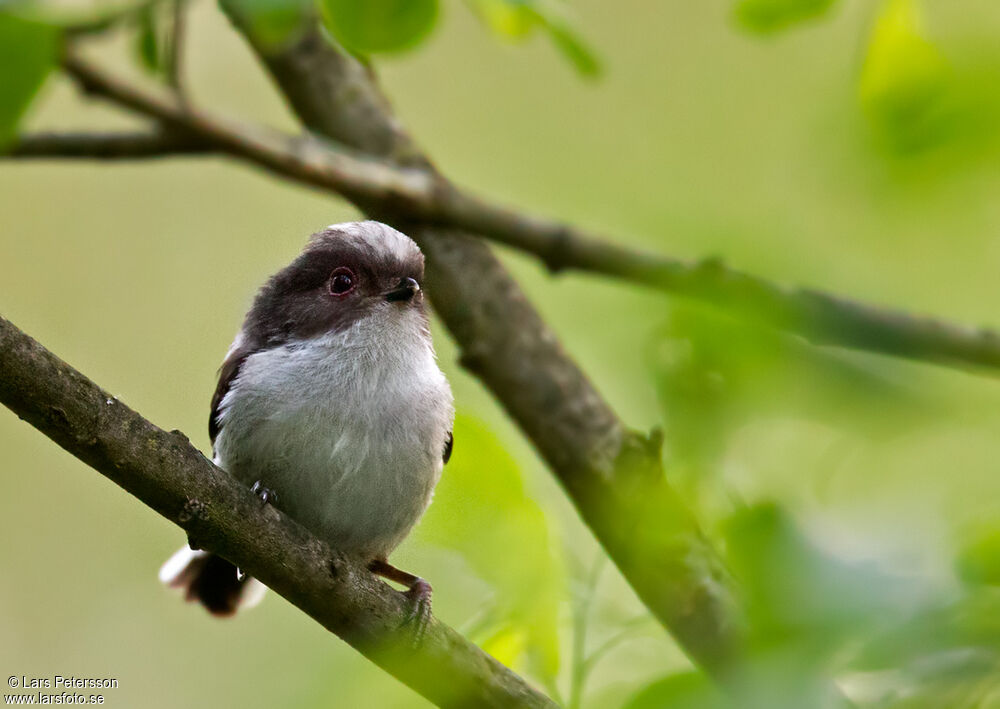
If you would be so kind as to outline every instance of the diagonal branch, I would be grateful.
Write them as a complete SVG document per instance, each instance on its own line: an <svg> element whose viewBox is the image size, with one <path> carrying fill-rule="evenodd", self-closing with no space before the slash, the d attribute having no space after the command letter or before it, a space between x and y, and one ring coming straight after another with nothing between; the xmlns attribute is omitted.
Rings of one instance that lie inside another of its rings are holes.
<svg viewBox="0 0 1000 709"><path fill-rule="evenodd" d="M502 265L480 239L400 217L381 203L358 202L370 215L390 221L417 239L427 256L427 282L433 305L460 347L462 363L486 385L545 459L583 518L645 604L696 662L718 676L726 675L742 644L742 616L733 583L692 517L668 485L661 466L658 442L628 429L587 379ZM393 163L430 169L436 189L447 186L403 128L375 81L373 73L329 40L311 20L293 40L277 47L259 39L251 22L242 21L241 3L222 0L222 7L262 61L290 105L309 130Z"/></svg>
<svg viewBox="0 0 1000 709"><path fill-rule="evenodd" d="M293 137L268 128L240 123L183 104L174 97L144 89L98 69L70 53L64 60L65 70L89 93L156 120L168 129L197 139L214 147L218 152L242 159L293 180L340 194L353 201L380 206L385 210L425 219L432 219L437 191L446 186L436 175L422 168L401 168L335 145L308 135Z"/></svg>
<svg viewBox="0 0 1000 709"><path fill-rule="evenodd" d="M128 160L187 155L204 155L217 152L209 142L189 134L147 131L130 132L92 133L39 133L22 136L9 148L6 156L18 159L68 159Z"/></svg>
<svg viewBox="0 0 1000 709"><path fill-rule="evenodd" d="M710 303L764 324L802 336L814 344L844 347L951 366L1000 369L1000 331L965 326L870 305L810 289L790 288L727 267L717 260L691 262L617 245L611 240L559 222L531 216L484 200L454 185L433 170L407 139L393 140L389 129L376 136L401 166L310 137L293 138L271 130L234 123L116 79L71 56L66 61L66 69L88 91L113 100L188 135L196 136L218 150L306 184L337 192L374 213L468 231L537 256L554 272L573 270L600 274ZM308 106L308 92L324 88L319 77L313 77L309 86L290 97ZM371 109L357 117L365 119L363 138L372 133ZM367 73L341 77L358 83Z"/></svg>
<svg viewBox="0 0 1000 709"><path fill-rule="evenodd" d="M244 129L121 82L70 56L64 65L86 90L158 119L168 127L198 135L225 152L249 160L276 173L346 195L370 215L392 223L418 240L427 257L427 280L434 307L459 343L463 364L486 384L546 459L584 518L641 598L695 660L718 675L726 672L742 641L742 618L730 579L693 518L666 481L660 463L659 442L627 429L567 354L518 287L482 241L398 217L422 212L406 200L418 194L433 202L435 190L446 183L425 167L401 169L307 137L292 139L272 131ZM365 70L352 70L356 62L313 33L272 72L286 82L315 83L319 75L347 77L354 83L343 92L357 101L367 93L366 107L348 106L349 115L366 115L370 123L358 134L334 132L353 123L339 115L338 93L290 88L288 97L311 102L309 111L293 104L300 116L314 115L313 129L361 148L368 145L428 166L395 122ZM386 208L406 202L406 209Z"/></svg>
<svg viewBox="0 0 1000 709"><path fill-rule="evenodd" d="M182 527L196 545L218 553L253 575L413 689L443 707L552 707L556 706L525 681L444 624L433 619L422 642L415 648L412 635L402 628L407 610L401 595L373 577L358 560L341 555L272 507L261 507L247 489L200 454L179 431L167 433L128 408L0 316L0 402L79 459L96 469L165 517Z"/></svg>

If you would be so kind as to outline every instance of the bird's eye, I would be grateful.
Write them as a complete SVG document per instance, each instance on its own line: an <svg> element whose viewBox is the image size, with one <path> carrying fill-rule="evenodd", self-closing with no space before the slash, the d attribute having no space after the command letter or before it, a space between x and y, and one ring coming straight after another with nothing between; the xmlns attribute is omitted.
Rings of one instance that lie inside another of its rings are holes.
<svg viewBox="0 0 1000 709"><path fill-rule="evenodd" d="M333 271L329 280L329 289L330 293L337 296L341 296L345 295L353 290L355 286L355 278L354 274L349 268L343 267L339 267Z"/></svg>

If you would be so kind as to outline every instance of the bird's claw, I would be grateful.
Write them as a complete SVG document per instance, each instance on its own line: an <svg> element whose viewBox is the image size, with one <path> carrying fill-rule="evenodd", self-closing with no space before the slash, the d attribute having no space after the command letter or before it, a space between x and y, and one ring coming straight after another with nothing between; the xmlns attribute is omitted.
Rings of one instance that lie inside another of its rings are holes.
<svg viewBox="0 0 1000 709"><path fill-rule="evenodd" d="M278 498L277 493L273 490L264 486L260 480L258 480L252 485L251 490L260 500L262 506L276 502Z"/></svg>
<svg viewBox="0 0 1000 709"><path fill-rule="evenodd" d="M400 628L411 627L413 648L419 647L425 637L432 615L431 605L432 587L427 581L418 578L404 594L409 604L409 608L406 616Z"/></svg>

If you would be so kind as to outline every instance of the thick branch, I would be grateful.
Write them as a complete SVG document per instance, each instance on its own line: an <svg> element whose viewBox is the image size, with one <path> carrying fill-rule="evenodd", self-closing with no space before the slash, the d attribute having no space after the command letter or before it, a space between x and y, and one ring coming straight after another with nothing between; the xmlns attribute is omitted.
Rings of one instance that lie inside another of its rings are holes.
<svg viewBox="0 0 1000 709"><path fill-rule="evenodd" d="M546 707L555 705L502 665L441 622L433 620L423 641L415 648L412 635L402 627L407 610L402 595L376 579L358 562L333 550L274 508L261 506L246 488L202 456L179 431L166 433L118 401L4 319L0 319L0 401L55 442L184 529L194 544L218 553L256 577L409 686L442 707Z"/></svg>
<svg viewBox="0 0 1000 709"><path fill-rule="evenodd" d="M40 133L22 136L8 149L7 156L20 159L43 159L62 158L113 160L126 160L185 155L203 155L216 151L210 143L189 134L158 132L140 132L88 133Z"/></svg>
<svg viewBox="0 0 1000 709"><path fill-rule="evenodd" d="M70 56L65 68L89 91L162 121L168 127L196 134L222 150L299 181L344 194L369 213L413 235L427 255L427 280L434 306L459 343L463 363L483 380L544 456L568 492L583 517L645 603L696 661L717 674L725 671L741 643L742 624L730 581L693 519L664 480L658 446L626 428L563 349L503 267L481 241L431 227L398 215L432 217L421 205L434 205L437 191L448 186L437 174L423 167L402 169L310 138L292 139L268 130L248 130L126 84ZM412 163L430 164L413 156L412 145L393 118L382 113L388 106L365 70L327 67L356 61L335 49L314 31L290 48L264 56L282 86L297 79L314 87L318 71L364 83L327 94L289 88L294 108L313 130L357 148L401 153ZM366 115L379 126L364 131L335 133L349 121L343 116L322 120L343 109L350 115ZM346 95L364 106L338 103ZM296 102L312 101L309 111Z"/></svg>
<svg viewBox="0 0 1000 709"><path fill-rule="evenodd" d="M696 662L718 675L726 672L741 645L742 621L731 582L694 522L667 484L660 465L659 447L626 428L562 347L509 274L481 240L427 225L429 215L396 207L402 201L397 194L394 201L357 202L368 214L391 222L417 239L427 256L427 283L434 307L459 344L463 363L484 382L545 458L582 516L641 598ZM251 24L241 22L240 4L222 1L223 7L249 41L304 124L314 132L378 157L409 166L430 166L391 111L372 74L322 35L313 23L296 40L279 49L257 41ZM452 191L450 184L431 170L430 203ZM361 132L352 120L362 115L370 124ZM411 218L422 215L424 224Z"/></svg>
<svg viewBox="0 0 1000 709"><path fill-rule="evenodd" d="M1000 331L972 328L866 304L808 289L787 288L725 266L719 261L690 262L616 245L613 241L561 223L530 216L483 200L459 188L432 171L392 119L382 125L372 119L380 105L359 99L348 89L332 90L338 79L355 89L369 78L367 71L338 68L338 76L317 69L315 56L323 50L325 39L307 37L304 42L317 43L306 56L286 51L269 60L269 67L283 86L293 84L288 97L315 131L319 125L340 141L371 139L371 145L406 164L402 167L311 138L292 138L273 131L233 123L117 80L72 57L67 60L67 70L89 90L202 139L220 151L251 162L295 180L342 194L380 216L462 229L538 256L552 271L573 270L598 273L711 303L763 323L804 337L815 344L839 346L940 364L1000 369ZM326 125L314 114L310 97L320 95L329 103L342 95L350 98L347 113ZM304 76L305 87L289 80L292 75ZM343 125L364 127L345 136Z"/></svg>

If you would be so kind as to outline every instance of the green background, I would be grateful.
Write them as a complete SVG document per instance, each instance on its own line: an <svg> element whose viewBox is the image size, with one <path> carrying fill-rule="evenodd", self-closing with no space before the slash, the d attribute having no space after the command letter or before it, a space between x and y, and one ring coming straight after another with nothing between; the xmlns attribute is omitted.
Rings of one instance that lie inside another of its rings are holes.
<svg viewBox="0 0 1000 709"><path fill-rule="evenodd" d="M432 37L412 52L375 62L396 110L437 163L454 180L510 204L606 232L616 240L686 258L714 257L759 275L974 324L997 324L1000 247L1000 6L991 0L924 2L926 35L945 59L938 109L946 113L918 146L894 143L862 82L878 5L842 0L821 19L762 37L739 26L728 2L576 1L577 26L603 60L600 79L583 79L541 36L517 46L497 42L464 6L446 1ZM206 452L208 404L216 371L257 285L296 254L310 232L357 215L343 203L216 157L123 164L0 163L0 313L159 426L182 429ZM5 411L0 426L0 667L5 675L117 677L121 687L105 691L108 706L422 706L426 703L275 595L233 621L218 622L164 590L156 581L157 566L184 541L178 530ZM845 395L802 403L827 375L788 367L747 375L755 382L722 441L710 436L711 461L677 465L678 482L712 528L716 512L736 500L777 500L820 547L849 559L873 560L931 594L955 588L954 551L1000 513L1000 387L994 378L851 355L848 361L886 385L888 393L850 385ZM563 691L571 661L571 610L579 573L597 557L596 545L545 468L482 387L459 368L447 333L435 325L438 353L455 391L467 436L456 435L455 462L465 488L442 489L424 525L393 558L433 582L438 617L471 633L478 612L509 600L509 570L526 564L541 591L509 614L516 639L489 627L473 637L537 679L543 673L528 655L546 643L558 643ZM503 257L578 362L630 425L645 429L664 424L656 368L664 323L684 318L671 299L620 283L572 273L551 279L532 259L504 252ZM200 105L290 129L294 124L248 51L213 4L193 4L184 66L191 93ZM584 707L618 706L648 682L687 663L655 623L640 623L634 637L611 652L589 677ZM71 129L133 125L123 114L80 99L66 79L52 77L28 116L28 128ZM598 586L590 630L593 645L643 609L610 564ZM481 524L470 548L449 549L448 531L468 529L469 510L503 496L521 479L526 492L502 503L526 510L530 524ZM108 66L131 73L128 45L112 41L95 52ZM668 454L681 456L695 419L667 425ZM517 465L486 455L495 434Z"/></svg>

